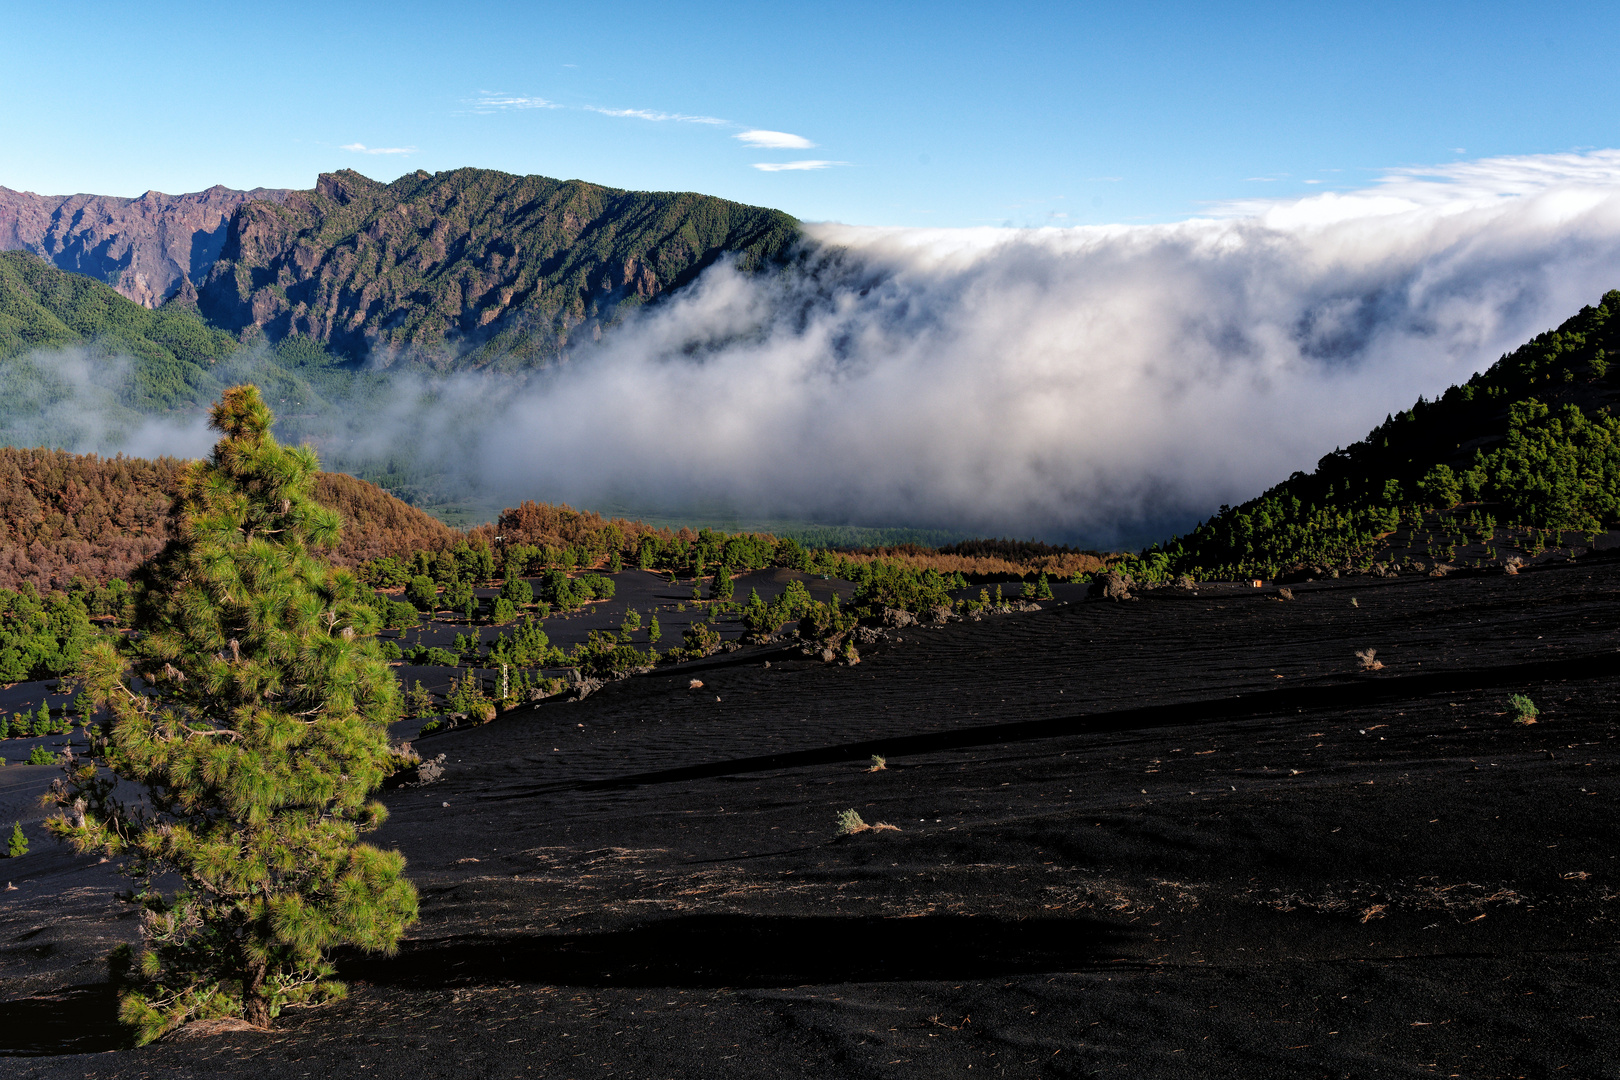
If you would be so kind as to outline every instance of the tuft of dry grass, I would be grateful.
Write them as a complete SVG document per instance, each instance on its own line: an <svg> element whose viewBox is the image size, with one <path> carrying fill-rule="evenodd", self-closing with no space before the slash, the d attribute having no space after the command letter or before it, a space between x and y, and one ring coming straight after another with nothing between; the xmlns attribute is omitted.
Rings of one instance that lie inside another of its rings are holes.
<svg viewBox="0 0 1620 1080"><path fill-rule="evenodd" d="M1356 650L1355 655L1362 665L1362 670L1369 671L1383 670L1384 665L1376 659L1376 648L1370 648L1363 650Z"/></svg>
<svg viewBox="0 0 1620 1080"><path fill-rule="evenodd" d="M1291 589L1286 587L1278 588L1278 599L1284 601L1290 601L1294 600L1294 595Z"/></svg>
<svg viewBox="0 0 1620 1080"><path fill-rule="evenodd" d="M866 832L895 831L901 831L895 826L881 822L868 825L855 809L851 808L840 812L838 816L838 827L836 835L841 836L855 835Z"/></svg>
<svg viewBox="0 0 1620 1080"><path fill-rule="evenodd" d="M688 689L691 690L702 689L704 685L701 679L693 678L689 681Z"/></svg>

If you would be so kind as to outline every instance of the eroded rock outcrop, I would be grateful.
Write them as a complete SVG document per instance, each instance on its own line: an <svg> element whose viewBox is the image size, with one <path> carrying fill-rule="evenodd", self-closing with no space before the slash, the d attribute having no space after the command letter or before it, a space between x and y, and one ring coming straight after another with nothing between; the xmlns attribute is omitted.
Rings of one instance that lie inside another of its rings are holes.
<svg viewBox="0 0 1620 1080"><path fill-rule="evenodd" d="M259 200L277 204L289 194L288 190L259 188L245 191L216 186L203 191L179 195L150 191L137 198L90 195L45 196L0 187L0 250L29 250L61 269L103 280L131 300L153 309L179 292L193 293L190 286L203 281L222 250L231 217L243 203Z"/></svg>

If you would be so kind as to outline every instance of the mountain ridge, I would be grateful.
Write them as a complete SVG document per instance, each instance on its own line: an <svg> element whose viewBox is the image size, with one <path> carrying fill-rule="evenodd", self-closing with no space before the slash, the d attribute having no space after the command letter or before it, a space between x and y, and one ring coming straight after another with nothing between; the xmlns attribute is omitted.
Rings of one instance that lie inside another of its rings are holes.
<svg viewBox="0 0 1620 1080"><path fill-rule="evenodd" d="M351 358L369 356L385 364L405 354L458 366L529 365L557 359L581 334L594 338L626 312L685 284L720 258L733 257L743 270L755 270L784 257L801 238L797 220L782 212L688 192L635 192L579 181L465 168L432 174L421 170L385 184L349 170L321 175L313 191L291 193L282 202L244 202L231 219L221 254L198 293L199 311L213 323L247 340L261 332L274 341L294 334L310 337Z"/></svg>
<svg viewBox="0 0 1620 1080"><path fill-rule="evenodd" d="M175 294L203 282L223 247L230 218L243 203L254 201L276 202L287 197L288 189L260 188L241 190L216 185L202 191L173 195L151 190L135 198L83 194L47 196L0 186L0 250L30 250L62 270L83 274L113 286L128 299L154 309Z"/></svg>

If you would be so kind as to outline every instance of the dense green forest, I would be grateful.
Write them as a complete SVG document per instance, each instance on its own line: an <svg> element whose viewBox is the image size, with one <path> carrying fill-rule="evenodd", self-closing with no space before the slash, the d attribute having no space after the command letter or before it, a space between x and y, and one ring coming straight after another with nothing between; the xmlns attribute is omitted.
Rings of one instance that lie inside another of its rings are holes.
<svg viewBox="0 0 1620 1080"><path fill-rule="evenodd" d="M0 252L0 360L14 361L34 350L82 348L88 363L108 369L122 404L136 410L151 411L198 403L215 387L210 368L239 347L232 336L207 325L194 312L176 304L152 311L124 298L110 286L88 277L59 270L37 256L23 251ZM119 356L132 360L127 371L110 371ZM49 371L37 374L48 379Z"/></svg>
<svg viewBox="0 0 1620 1080"><path fill-rule="evenodd" d="M1468 381L1386 420L1362 441L1324 456L1312 474L1299 473L1240 507L1226 506L1190 533L1148 550L1132 566L1146 579L1184 573L1200 578L1273 577L1305 566L1324 571L1363 571L1416 550L1433 558L1456 558L1458 548L1473 545L1484 556L1518 550L1533 554L1572 533L1590 534L1620 523L1620 422L1613 414L1620 382L1620 291L1612 291L1555 329L1539 335Z"/></svg>
<svg viewBox="0 0 1620 1080"><path fill-rule="evenodd" d="M0 425L13 426L63 400L79 413L94 407L126 421L157 412L201 409L226 387L246 379L259 384L263 393L297 416L300 406L381 391L387 382L383 375L368 376L306 337L292 336L271 347L247 347L202 319L194 305L177 299L153 311L129 300L101 281L58 269L28 251L0 251L0 378L4 378L8 400L0 404ZM63 350L77 350L85 363L77 370L60 355Z"/></svg>

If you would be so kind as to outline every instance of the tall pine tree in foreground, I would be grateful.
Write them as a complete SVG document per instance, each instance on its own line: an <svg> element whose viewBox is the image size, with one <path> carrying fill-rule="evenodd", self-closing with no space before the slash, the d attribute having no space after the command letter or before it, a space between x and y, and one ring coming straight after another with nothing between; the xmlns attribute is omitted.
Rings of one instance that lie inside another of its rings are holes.
<svg viewBox="0 0 1620 1080"><path fill-rule="evenodd" d="M318 463L311 449L281 447L270 434L272 416L253 385L230 388L212 412L212 426L224 435L209 460L189 467L172 510L171 542L138 572L135 633L117 645L105 640L87 649L79 675L102 713L88 758L72 764L49 796L60 809L48 828L77 849L121 859L144 909L139 948L113 958L122 1018L144 1044L193 1019L239 1017L262 1027L290 1004L318 1002L344 993L326 953L339 944L390 952L418 910L401 855L359 842L386 814L372 797L391 767L386 725L399 714L398 688L372 637L377 621L353 575L329 566L316 552L336 542L340 519L311 498ZM125 802L115 790L117 777L144 786L144 798ZM164 874L178 878L178 891L159 890Z"/></svg>

